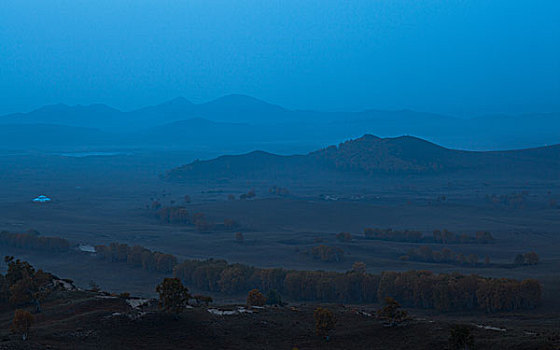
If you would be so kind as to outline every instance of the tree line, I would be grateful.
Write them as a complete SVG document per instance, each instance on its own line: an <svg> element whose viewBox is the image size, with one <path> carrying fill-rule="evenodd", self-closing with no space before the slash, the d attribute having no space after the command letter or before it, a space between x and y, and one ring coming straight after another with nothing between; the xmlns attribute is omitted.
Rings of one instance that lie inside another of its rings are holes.
<svg viewBox="0 0 560 350"><path fill-rule="evenodd" d="M30 249L35 250L53 251L60 252L70 250L70 243L65 239L58 237L41 237L37 231L30 230L26 233L12 233L5 231L0 232L0 244L18 248Z"/></svg>
<svg viewBox="0 0 560 350"><path fill-rule="evenodd" d="M175 276L183 280L188 285L204 290L229 294L241 293L256 288L264 291L275 290L293 300L302 301L313 301L337 303L373 303L388 297L393 297L405 306L436 309L440 311L456 311L481 309L489 312L504 311L535 308L540 302L541 287L539 282L531 279L522 281L510 279L487 278L476 275L465 275L457 273L447 274L435 274L429 271L387 272L377 275L352 270L345 273L320 271L299 271L277 268L263 269L241 264L229 264L224 260L209 259L204 261L188 260L176 266L174 270Z"/></svg>
<svg viewBox="0 0 560 350"><path fill-rule="evenodd" d="M479 309L490 312L531 309L539 305L541 296L541 284L534 279L520 280L500 278L489 278L476 275L467 275L456 273L447 273L436 274L430 271L384 272L378 275L367 273L363 263L355 264L353 269L347 272L289 270L281 268L260 268L238 263L230 264L222 259L186 260L178 264L174 256L157 252L138 246L130 247L125 244L114 243L108 246L97 246L96 249L102 257L111 261L126 263L149 270L164 272L173 271L175 277L180 279L188 286L201 290L232 295L256 289L266 292L274 291L294 301L310 301L334 303L374 303L387 297L393 297L404 306L449 311L474 310Z"/></svg>
<svg viewBox="0 0 560 350"><path fill-rule="evenodd" d="M477 266L480 264L479 257L475 254L464 255L463 253L458 253L444 247L441 251L434 251L428 246L421 246L418 248L410 248L406 255L401 256L401 260L409 260L425 262L441 263L445 263L462 265ZM489 257L485 257L484 261L484 265L489 265L490 261Z"/></svg>
<svg viewBox="0 0 560 350"><path fill-rule="evenodd" d="M164 273L171 273L178 262L176 257L172 255L150 250L141 246L130 246L126 244L112 243L109 245L96 245L95 248L97 255L103 259L108 261L125 263L134 267L140 267L148 271L154 271Z"/></svg>
<svg viewBox="0 0 560 350"><path fill-rule="evenodd" d="M491 233L486 231L479 231L473 236L465 234L457 234L447 230L434 230L431 237L424 236L422 232L414 230L394 230L390 228L386 229L376 228L367 228L363 230L365 239L371 239L391 241L416 243L425 242L448 244L467 244L471 243L484 244L493 243L495 240Z"/></svg>

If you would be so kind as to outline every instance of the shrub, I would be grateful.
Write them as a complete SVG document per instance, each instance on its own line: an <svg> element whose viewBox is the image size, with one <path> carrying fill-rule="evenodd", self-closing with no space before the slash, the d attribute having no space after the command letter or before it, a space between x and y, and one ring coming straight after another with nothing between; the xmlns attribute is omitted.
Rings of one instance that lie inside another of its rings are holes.
<svg viewBox="0 0 560 350"><path fill-rule="evenodd" d="M336 320L332 311L326 308L318 307L314 312L316 334L324 338L328 339L330 333L334 328L336 324Z"/></svg>
<svg viewBox="0 0 560 350"><path fill-rule="evenodd" d="M378 310L377 314L378 318L383 319L388 326L395 326L403 323L408 319L408 315L406 311L401 309L400 304L396 300L391 297L385 297L385 304L382 309Z"/></svg>
<svg viewBox="0 0 560 350"><path fill-rule="evenodd" d="M159 306L167 312L177 314L181 313L186 307L188 305L188 301L191 297L189 293L188 294L188 289L184 287L181 281L177 278L164 278L163 282L156 287L156 291L159 295Z"/></svg>
<svg viewBox="0 0 560 350"><path fill-rule="evenodd" d="M34 320L33 316L30 312L20 309L16 309L14 315L11 328L13 332L21 335L24 341L28 339L28 334Z"/></svg>
<svg viewBox="0 0 560 350"><path fill-rule="evenodd" d="M465 349L472 349L474 346L474 337L472 333L471 327L464 325L456 325L451 328L450 333L449 342L451 349L461 350Z"/></svg>
<svg viewBox="0 0 560 350"><path fill-rule="evenodd" d="M244 241L244 235L240 232L236 232L235 235L235 241L241 243Z"/></svg>
<svg viewBox="0 0 560 350"><path fill-rule="evenodd" d="M247 300L247 305L250 306L264 306L266 303L266 299L264 295L257 289L253 289L248 293Z"/></svg>

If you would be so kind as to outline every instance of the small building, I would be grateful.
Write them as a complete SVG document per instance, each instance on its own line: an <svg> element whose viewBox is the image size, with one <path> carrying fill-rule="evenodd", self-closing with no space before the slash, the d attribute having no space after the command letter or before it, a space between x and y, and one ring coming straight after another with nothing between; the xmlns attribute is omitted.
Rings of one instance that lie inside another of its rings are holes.
<svg viewBox="0 0 560 350"><path fill-rule="evenodd" d="M39 203L43 203L50 202L51 200L50 198L44 195L41 195L33 199L33 202Z"/></svg>
<svg viewBox="0 0 560 350"><path fill-rule="evenodd" d="M83 252L90 253L96 253L96 251L95 247L89 244L79 244L78 247L79 250Z"/></svg>

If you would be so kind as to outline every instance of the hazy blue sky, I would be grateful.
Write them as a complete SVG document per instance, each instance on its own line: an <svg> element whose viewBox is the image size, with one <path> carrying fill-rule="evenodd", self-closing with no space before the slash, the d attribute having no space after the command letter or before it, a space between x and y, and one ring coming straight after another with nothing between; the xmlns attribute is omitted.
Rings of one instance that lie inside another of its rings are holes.
<svg viewBox="0 0 560 350"><path fill-rule="evenodd" d="M29 110L44 104L62 102L70 104L105 103L123 109L131 109L181 95L197 103L231 93L247 94L292 108L332 110L355 110L370 107L382 109L411 109L465 115L502 112L560 111L560 0L339 0L64 0L0 0L0 113Z"/></svg>

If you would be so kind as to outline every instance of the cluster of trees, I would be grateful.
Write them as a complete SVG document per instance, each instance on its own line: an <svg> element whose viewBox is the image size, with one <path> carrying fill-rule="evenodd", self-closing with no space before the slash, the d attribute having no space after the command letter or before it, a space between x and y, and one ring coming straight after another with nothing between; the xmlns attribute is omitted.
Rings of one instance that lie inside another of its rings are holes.
<svg viewBox="0 0 560 350"><path fill-rule="evenodd" d="M354 239L353 238L352 234L351 234L347 232L343 232L336 234L337 241L338 240L342 242L350 242Z"/></svg>
<svg viewBox="0 0 560 350"><path fill-rule="evenodd" d="M37 250L54 251L60 252L70 250L70 242L60 237L47 237L39 236L38 231L29 231L26 233L11 233L3 230L0 234L0 244L20 248Z"/></svg>
<svg viewBox="0 0 560 350"><path fill-rule="evenodd" d="M492 243L495 241L490 232L482 231L477 232L474 237L466 234L456 234L445 229L443 230L434 230L432 238L423 236L423 232L411 230L398 231L400 230L373 228L366 228L364 231L365 238L370 239L404 242L418 243L421 242L429 242L447 244L459 244L476 243L483 244Z"/></svg>
<svg viewBox="0 0 560 350"><path fill-rule="evenodd" d="M256 193L254 189L252 189L245 193L240 195L239 198L242 200L248 199L252 199L252 198L256 197Z"/></svg>
<svg viewBox="0 0 560 350"><path fill-rule="evenodd" d="M177 258L172 255L150 250L146 248L137 245L131 247L126 244L112 243L109 245L99 245L95 246L96 251L98 256L106 260L113 262L119 262L126 263L135 267L140 267L149 271L155 271L165 273L170 273L177 264Z"/></svg>
<svg viewBox="0 0 560 350"><path fill-rule="evenodd" d="M165 207L160 207L156 212L156 217L160 222L170 224L194 225L199 232L207 232L211 231L214 227L213 223L209 221L203 213L195 213L191 214L185 207L179 206L169 206ZM223 223L226 225L226 222Z"/></svg>
<svg viewBox="0 0 560 350"><path fill-rule="evenodd" d="M198 289L229 294L243 293L256 288L265 292L273 290L293 300L304 301L314 301L338 303L373 303L390 296L403 305L421 308L433 308L444 311L481 309L490 312L534 308L540 303L541 287L538 281L487 278L476 275L448 274L435 274L429 271L385 272L380 275L365 273L363 268L344 273L321 271L296 271L277 268L263 269L241 264L229 264L225 261L211 259L206 261L188 260L176 266L173 273L187 284Z"/></svg>
<svg viewBox="0 0 560 350"><path fill-rule="evenodd" d="M533 251L522 254L518 254L514 259L514 265L535 265L539 263L540 259L538 255L538 254Z"/></svg>
<svg viewBox="0 0 560 350"><path fill-rule="evenodd" d="M377 293L379 298L390 296L407 306L423 308L434 308L441 311L481 309L489 312L506 311L522 309L531 309L540 304L541 294L541 287L538 281L531 279L521 281L517 280L501 278L487 278L476 275L464 275L457 273L435 275L429 271L409 271L407 272L384 272L381 276Z"/></svg>
<svg viewBox="0 0 560 350"><path fill-rule="evenodd" d="M407 242L421 242L423 238L422 232L418 231L412 231L406 230L402 231L389 229L371 228L364 229L364 234L365 238L372 239L392 241Z"/></svg>
<svg viewBox="0 0 560 350"><path fill-rule="evenodd" d="M269 193L273 195L280 196L288 196L290 193L288 189L281 187L275 185L269 189Z"/></svg>
<svg viewBox="0 0 560 350"><path fill-rule="evenodd" d="M169 207L161 207L157 210L156 214L156 218L158 218L161 222L165 223L174 224L192 224L190 212L185 207L179 206L171 206Z"/></svg>
<svg viewBox="0 0 560 350"><path fill-rule="evenodd" d="M32 265L25 261L13 259L15 257L5 256L4 261L8 267L5 275L0 274L0 305L9 303L13 306L24 306L30 304L35 305L37 311L40 311L40 302L44 300L50 293L54 287L53 281L54 277L52 275L41 270L36 271Z"/></svg>
<svg viewBox="0 0 560 350"><path fill-rule="evenodd" d="M213 228L214 230L215 225L210 221L206 218L205 214L201 213L195 213L194 215L193 213L192 221L197 231L206 233L212 231Z"/></svg>
<svg viewBox="0 0 560 350"><path fill-rule="evenodd" d="M401 308L400 304L394 299L386 296L384 306L376 312L377 318L383 321L385 325L391 327L400 325L410 319L407 312ZM332 311L327 308L319 307L314 312L315 326L316 334L326 340L330 340L330 334L334 329L337 323L337 319Z"/></svg>
<svg viewBox="0 0 560 350"><path fill-rule="evenodd" d="M445 229L441 231L439 230L433 230L433 242L438 243L446 244L451 243L455 244L459 243L463 244L468 243L475 243L484 244L493 243L495 240L491 233L486 231L480 231L476 232L475 236L471 236L464 234L459 235Z"/></svg>
<svg viewBox="0 0 560 350"><path fill-rule="evenodd" d="M410 260L426 262L445 263L476 266L479 265L479 257L475 254L463 255L465 254L454 252L447 248L444 248L440 251L434 251L428 246L422 246L416 249L412 247L403 257L402 255L401 260ZM489 265L491 260L487 257L485 257L484 262L485 265Z"/></svg>
<svg viewBox="0 0 560 350"><path fill-rule="evenodd" d="M392 297L385 297L385 302L383 307L377 311L377 317L382 320L383 320L386 325L392 327L401 324L409 319L408 313L402 309L400 304Z"/></svg>
<svg viewBox="0 0 560 350"><path fill-rule="evenodd" d="M261 307L265 305L267 301L266 297L257 289L253 289L249 291L247 298L247 305L250 306L257 306Z"/></svg>
<svg viewBox="0 0 560 350"><path fill-rule="evenodd" d="M526 191L519 192L515 192L508 194L496 195L498 194L487 195L486 198L487 201L495 205L501 204L508 207L517 208L523 208L526 206L529 193Z"/></svg>
<svg viewBox="0 0 560 350"><path fill-rule="evenodd" d="M314 259L318 259L325 262L340 262L344 257L344 251L337 247L333 247L322 244L311 248L308 252Z"/></svg>

